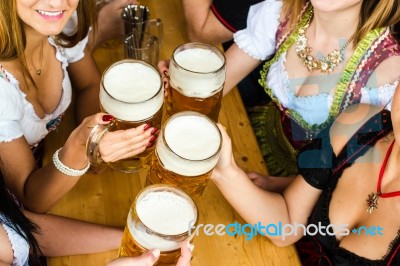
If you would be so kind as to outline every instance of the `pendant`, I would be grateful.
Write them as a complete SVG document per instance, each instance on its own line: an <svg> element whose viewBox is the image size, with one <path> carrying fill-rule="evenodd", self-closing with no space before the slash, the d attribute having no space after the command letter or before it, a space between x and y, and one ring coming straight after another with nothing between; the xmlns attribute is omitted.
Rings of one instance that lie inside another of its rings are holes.
<svg viewBox="0 0 400 266"><path fill-rule="evenodd" d="M367 204L367 211L370 215L376 208L377 210L378 206L379 193L372 193L368 195L368 199L366 200Z"/></svg>
<svg viewBox="0 0 400 266"><path fill-rule="evenodd" d="M39 70L36 70L36 73L39 77L41 74L41 69L37 69Z"/></svg>

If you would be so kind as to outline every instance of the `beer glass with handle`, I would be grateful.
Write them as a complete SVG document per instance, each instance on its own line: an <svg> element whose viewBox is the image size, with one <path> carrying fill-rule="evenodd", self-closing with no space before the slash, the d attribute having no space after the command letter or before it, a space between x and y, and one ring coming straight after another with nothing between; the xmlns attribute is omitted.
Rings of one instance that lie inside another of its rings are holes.
<svg viewBox="0 0 400 266"><path fill-rule="evenodd" d="M87 151L90 161L95 164L99 161L98 156L98 143L105 131L109 130L112 131L133 128L146 123L151 126L159 129L161 126L163 99L163 93L161 76L157 69L144 61L131 59L127 59L115 63L105 70L102 77L100 89L100 106L102 111L112 115L116 118L112 124L103 130L93 130L88 140ZM148 166L154 147L150 147L140 154L133 157L109 163L110 167L125 173L137 172L140 168Z"/></svg>
<svg viewBox="0 0 400 266"><path fill-rule="evenodd" d="M145 188L139 193L131 207L127 218L127 222L119 251L119 256L138 256L142 254L147 250L156 248L161 251L160 257L156 265L161 265L165 264L170 265L175 264L180 256L180 246L182 241L191 239L194 235L194 229L197 224L198 218L198 210L196 205L189 195L177 188L169 185L154 185Z"/></svg>
<svg viewBox="0 0 400 266"><path fill-rule="evenodd" d="M167 119L157 141L156 148L152 158L150 168L147 177L146 184L152 184L163 183L173 185L179 187L196 200L202 195L210 176L211 172L218 160L222 142L221 134L216 124L206 116L197 112L189 111L184 111L176 114Z"/></svg>
<svg viewBox="0 0 400 266"><path fill-rule="evenodd" d="M199 112L206 115L216 122L218 121L218 117L221 106L222 96L226 73L226 66L224 53L216 47L208 44L192 42L184 44L176 48L173 53L170 62L168 75L170 83L170 88L168 89L167 108L167 116L170 116L178 112L187 110Z"/></svg>

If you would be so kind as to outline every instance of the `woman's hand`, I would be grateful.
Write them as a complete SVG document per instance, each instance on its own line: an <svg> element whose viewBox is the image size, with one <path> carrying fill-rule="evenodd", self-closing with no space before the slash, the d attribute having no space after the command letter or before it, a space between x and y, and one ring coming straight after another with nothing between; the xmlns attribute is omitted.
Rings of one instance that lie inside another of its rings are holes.
<svg viewBox="0 0 400 266"><path fill-rule="evenodd" d="M170 62L169 60L159 61L158 66L159 70L162 76L162 78L164 89L164 96L167 97L169 88L170 88L168 72L169 68L169 64Z"/></svg>
<svg viewBox="0 0 400 266"><path fill-rule="evenodd" d="M119 130L105 133L99 144L99 150L102 160L106 162L114 162L126 158L134 156L143 152L148 148L152 146L158 135L157 134L159 130L157 128L151 127L147 124L144 124L138 127L125 130Z"/></svg>
<svg viewBox="0 0 400 266"><path fill-rule="evenodd" d="M99 150L102 160L106 162L113 162L136 155L144 151L148 147L152 146L157 137L158 129L151 127L147 124L144 124L138 127L125 130L119 130L110 132L106 132L99 142ZM86 143L91 132L96 125L107 125L115 118L111 115L104 113L98 113L98 114L85 118L81 124L71 133L64 148L70 147L71 142L75 147L75 152L80 148L86 157ZM83 160L82 165L87 160ZM80 169L78 166L76 169Z"/></svg>
<svg viewBox="0 0 400 266"><path fill-rule="evenodd" d="M154 249L146 252L142 255L138 257L124 257L116 259L108 263L107 266L149 266L153 265L158 261L160 254L160 250ZM183 241L181 245L181 255L176 265L177 266L189 266L190 264L191 257L194 246L186 241Z"/></svg>
<svg viewBox="0 0 400 266"><path fill-rule="evenodd" d="M138 2L135 0L113 0L101 8L98 15L98 29L96 35L95 40L93 44L94 45L93 50L99 47L105 41L124 37L124 27L123 20L121 14L124 7L131 4L135 4Z"/></svg>
<svg viewBox="0 0 400 266"><path fill-rule="evenodd" d="M248 172L247 175L250 180L257 186L263 189L264 190L273 192L282 193L286 188L294 179L294 177L281 177L269 176L265 176L259 173L253 172Z"/></svg>
<svg viewBox="0 0 400 266"><path fill-rule="evenodd" d="M226 175L228 170L229 171L233 170L237 168L238 168L234 160L233 154L232 151L232 142L225 129L222 125L218 124L217 125L220 130L222 137L222 145L220 153L219 161L215 167L211 176L212 179L217 179L222 177Z"/></svg>

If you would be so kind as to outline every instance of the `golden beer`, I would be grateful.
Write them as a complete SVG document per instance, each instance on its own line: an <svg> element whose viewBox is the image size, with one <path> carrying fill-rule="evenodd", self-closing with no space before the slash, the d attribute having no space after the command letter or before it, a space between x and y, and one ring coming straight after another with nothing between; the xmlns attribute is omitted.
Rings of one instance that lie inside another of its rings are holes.
<svg viewBox="0 0 400 266"><path fill-rule="evenodd" d="M182 241L191 239L194 235L192 225L197 225L198 215L197 207L191 198L185 193L179 189L168 185L155 185L146 188L139 193L129 212L126 225L119 252L119 257L128 256L139 256L149 249L158 248L161 252L157 265L175 265L180 255L180 246Z"/></svg>
<svg viewBox="0 0 400 266"><path fill-rule="evenodd" d="M100 90L100 106L103 112L109 113L115 117L114 123L107 129L111 131L128 129L136 127L146 123L152 127L161 128L163 96L161 77L158 71L148 63L139 60L127 59L118 62L110 66L103 75ZM122 172L131 173L137 171L139 168L148 166L154 148L148 148L145 152L133 157L109 163L111 167Z"/></svg>
<svg viewBox="0 0 400 266"><path fill-rule="evenodd" d="M206 116L196 112L186 111L175 114L167 120L163 128L157 141L156 149L151 161L149 172L147 178L147 184L154 184L161 183L173 185L183 190L193 198L198 199L202 194L208 182L211 172L218 160L221 147L222 138L219 130L215 123Z"/></svg>
<svg viewBox="0 0 400 266"><path fill-rule="evenodd" d="M185 43L174 50L170 63L169 70L170 87L168 91L167 108L167 115L168 117L181 111L195 111L206 115L217 123L223 94L222 92L225 80L226 70L225 57L222 51L212 45L201 43Z"/></svg>
<svg viewBox="0 0 400 266"><path fill-rule="evenodd" d="M183 90L175 86L171 80L171 88L168 90L170 97L168 100L169 105L167 108L168 116L172 115L179 112L189 110L198 112L206 115L214 121L217 122L218 120L219 112L221 108L221 104L223 95L223 87L219 88L218 92L211 96L210 97L202 98L187 96L185 95Z"/></svg>

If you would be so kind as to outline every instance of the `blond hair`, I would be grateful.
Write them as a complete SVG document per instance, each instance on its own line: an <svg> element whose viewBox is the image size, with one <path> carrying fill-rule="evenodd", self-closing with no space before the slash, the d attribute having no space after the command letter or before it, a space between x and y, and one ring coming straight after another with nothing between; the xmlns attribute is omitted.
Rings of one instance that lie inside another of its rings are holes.
<svg viewBox="0 0 400 266"><path fill-rule="evenodd" d="M354 44L355 45L362 39L372 30L384 27L394 27L400 20L400 0L387 0L383 1L369 0L363 0L360 12L359 21L360 29L355 33ZM288 19L288 28L293 29L298 20L301 15L302 11L309 0L283 0L282 18ZM392 33L397 34L397 31Z"/></svg>
<svg viewBox="0 0 400 266"><path fill-rule="evenodd" d="M0 60L8 61L9 60L18 59L19 64L23 75L27 77L32 81L33 80L28 70L24 52L26 44L26 37L22 21L17 14L16 1L18 0L0 0ZM57 36L59 40L58 45L65 47L72 47L85 38L91 26L95 32L97 20L97 16L94 0L80 0L77 7L78 24L76 32L72 35L69 36L61 33Z"/></svg>

